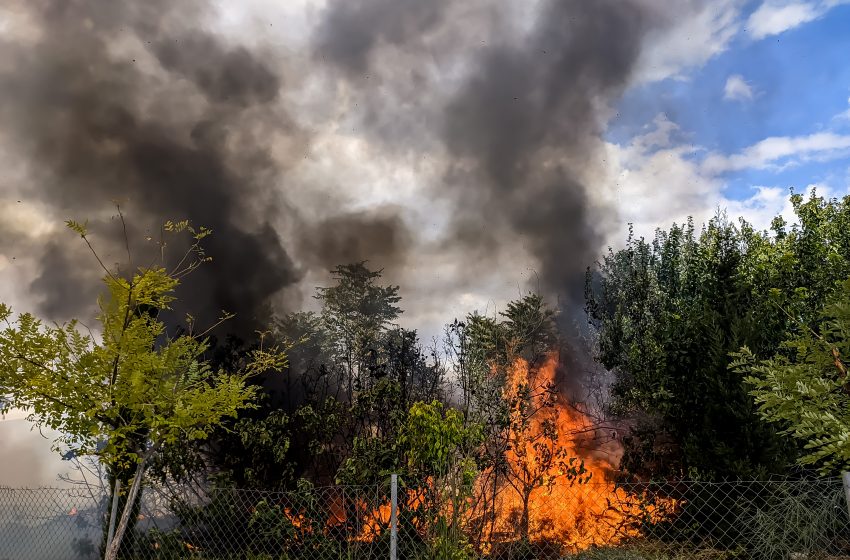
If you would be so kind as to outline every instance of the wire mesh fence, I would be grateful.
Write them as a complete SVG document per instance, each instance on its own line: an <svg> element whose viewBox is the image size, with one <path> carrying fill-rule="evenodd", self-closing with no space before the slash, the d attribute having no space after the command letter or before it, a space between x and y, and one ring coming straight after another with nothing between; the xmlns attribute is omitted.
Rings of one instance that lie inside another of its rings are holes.
<svg viewBox="0 0 850 560"><path fill-rule="evenodd" d="M396 531L398 559L476 559L523 560L574 558L578 560L769 559L797 560L850 558L850 519L841 479L744 482L679 482L620 484L594 482L570 485L567 492L543 486L524 492L503 486L490 495L480 489L473 496L449 502L434 500L433 487L404 485L399 490ZM135 560L236 560L390 559L392 539L390 485L309 487L287 492L223 489L204 492L147 488L123 545L120 557ZM101 558L108 520L108 494L100 489L0 489L0 560L85 560Z"/></svg>

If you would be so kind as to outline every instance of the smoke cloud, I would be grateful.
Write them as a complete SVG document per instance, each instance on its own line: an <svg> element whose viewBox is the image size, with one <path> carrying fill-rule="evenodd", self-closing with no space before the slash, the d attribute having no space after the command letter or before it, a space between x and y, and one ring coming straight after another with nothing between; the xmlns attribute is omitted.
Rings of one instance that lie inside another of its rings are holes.
<svg viewBox="0 0 850 560"><path fill-rule="evenodd" d="M593 186L586 184L583 173L594 165L601 134L600 108L617 98L627 84L638 55L641 41L651 23L649 15L635 4L621 1L567 2L555 0L544 6L529 38L520 45L496 45L482 52L468 81L448 104L443 134L449 150L471 166L447 187L472 191L478 210L459 212L464 242L474 250L493 230L485 225L494 216L501 217L512 234L519 236L538 260L542 288L549 293L573 297L580 292L585 269L594 259L600 246L603 222L589 210L588 194Z"/></svg>
<svg viewBox="0 0 850 560"><path fill-rule="evenodd" d="M237 314L229 328L245 337L267 322L271 300L304 275L283 242L276 226L295 214L286 204L286 171L310 137L292 121L280 96L286 82L280 62L202 30L209 11L203 2L105 2L86 0L60 3L28 0L15 3L16 14L26 30L15 37L3 36L0 57L0 114L4 139L30 167L28 196L50 205L57 219L89 219L107 263L123 261L121 231L114 217L102 214L115 200L127 208L132 240L157 233L155 228L167 219L186 219L214 230L204 247L214 260L194 274L179 299L201 321L212 322L223 309ZM99 273L73 245L73 236L60 232L41 237L38 279L31 285L44 315L65 319L82 311ZM344 219L348 234L357 235L358 219ZM338 244L324 243L315 248L339 251ZM367 231L388 225L382 220L377 226L365 223ZM146 251L142 248L135 261L146 262Z"/></svg>
<svg viewBox="0 0 850 560"><path fill-rule="evenodd" d="M388 154L439 151L447 163L440 177L429 185L429 194L449 207L445 231L432 250L453 255L464 265L453 280L467 286L483 275L516 274L517 261L530 254L534 270L527 288L538 290L561 304L562 334L568 347L558 372L562 387L574 400L590 398L583 374L594 368L581 334L585 270L596 260L612 222L612 210L599 204L594 182L604 169L602 136L607 112L632 81L647 37L669 26L673 17L668 4L637 0L545 0L529 3L526 10L485 2L438 1L417 3L418 9L410 9L402 2L360 0L332 2L317 36L318 58L339 69L363 108L360 129L383 144ZM696 2L678 6L682 12L698 8Z"/></svg>
<svg viewBox="0 0 850 560"><path fill-rule="evenodd" d="M50 450L50 442L46 439L42 439L39 446L32 446L33 437L40 437L37 431L33 436L31 425L23 419L7 420L0 419L0 452L2 456L0 463L0 486L27 487L36 487L49 484L55 473L50 473L46 466L53 458L53 464L59 463Z"/></svg>
<svg viewBox="0 0 850 560"><path fill-rule="evenodd" d="M246 337L266 323L274 305L296 305L308 282L336 264L366 259L386 269L389 279L413 290L412 306L427 317L452 294L468 293L486 277L505 276L516 286L516 271L503 268L522 261L535 269L534 284L569 310L579 309L584 271L599 252L611 215L594 194L606 113L631 81L647 38L699 4L685 1L674 9L659 0L538 0L522 3L487 0L330 0L321 10L305 5L310 31L297 50L262 45L261 38L217 32L214 5L201 0L132 2L13 0L14 23L0 31L0 145L25 164L23 196L50 209L49 219L90 218L110 263L124 260L115 217L102 212L114 199L126 206L134 237L150 232L165 219L189 219L214 230L206 249L214 261L192 276L181 300L201 320L212 320L222 309L238 313L232 328ZM79 313L99 270L82 268L73 237L52 230L38 236L37 281L30 287L44 314L61 320ZM340 154L315 152L328 136L360 139L370 146L368 161L349 162L328 181L303 170ZM379 169L387 177L399 166L420 174L404 184L387 184L375 203L351 203L359 197L349 172L360 165ZM412 193L407 200L386 200L394 190ZM3 239L0 252L22 242Z"/></svg>
<svg viewBox="0 0 850 560"><path fill-rule="evenodd" d="M215 230L208 247L215 260L193 279L193 289L182 295L186 305L208 320L222 309L238 312L236 330L247 332L269 296L298 280L298 272L268 221L278 205L270 184L275 166L263 141L271 141L269 120L275 124L276 134L297 135L284 113L271 106L280 87L280 79L265 62L254 58L247 50L225 46L211 35L181 30L179 24L203 17L202 6L183 2L179 11L170 2L112 3L82 0L64 3L31 1L20 5L32 26L32 40L3 44L4 71L0 81L0 116L22 154L38 169L33 193L71 217L84 219L116 200L129 205L133 224L150 229L166 219L187 219ZM56 317L75 312L80 299L68 296L76 283L64 240L56 236L41 256L41 275L32 288L45 295L43 311ZM94 231L117 232L95 217Z"/></svg>
<svg viewBox="0 0 850 560"><path fill-rule="evenodd" d="M448 4L447 0L429 0L424 2L416 0L355 0L348 2L336 2L332 4L318 30L316 41L318 51L332 63L353 75L365 74L370 70L372 51L381 46L403 47L410 44L441 23Z"/></svg>
<svg viewBox="0 0 850 560"><path fill-rule="evenodd" d="M377 263L397 261L398 257L406 255L413 249L409 231L400 218L396 209L379 209L373 212L356 212L333 216L305 226L304 234L300 242L299 253L314 264L328 270L339 264L367 261Z"/></svg>
<svg viewBox="0 0 850 560"><path fill-rule="evenodd" d="M604 165L601 153L605 114L632 81L646 37L671 25L675 16L661 3L645 0L614 1L542 0L517 8L504 3L435 1L417 3L413 10L404 2L361 0L332 2L317 33L318 56L342 72L363 108L361 130L385 143L387 152L434 150L441 152L447 163L441 178L430 185L432 195L450 208L446 233L435 250L456 253L467 264L465 282L484 273L498 274L499 254L529 252L534 265L533 287L560 301L570 319L575 319L582 307L584 271L596 259L612 221L610 209L600 207L593 182ZM684 3L674 10L679 15L697 9L698 3Z"/></svg>

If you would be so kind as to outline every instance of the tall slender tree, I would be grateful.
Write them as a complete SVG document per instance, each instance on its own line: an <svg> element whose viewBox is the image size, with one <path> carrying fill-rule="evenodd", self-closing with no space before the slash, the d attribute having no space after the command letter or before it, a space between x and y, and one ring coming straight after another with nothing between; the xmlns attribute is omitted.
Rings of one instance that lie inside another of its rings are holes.
<svg viewBox="0 0 850 560"><path fill-rule="evenodd" d="M56 447L79 456L93 456L106 465L111 481L120 480L124 489L116 498L123 502L121 517L112 542L107 545L106 560L115 559L125 534L132 525L147 467L166 446L182 438L201 441L222 418L235 416L239 410L251 406L256 391L246 383L248 378L267 367L280 365L285 357L269 349L257 351L243 371L212 371L203 357L207 347L205 332L196 332L191 323L176 335L169 333L160 315L170 309L180 280L208 259L199 244L210 232L202 228L195 230L186 222L168 223L163 230L168 234L188 233L192 238L188 253L170 271L161 264L139 269L125 276L104 267L106 294L100 299L99 334L95 335L76 320L62 325L48 325L27 312L14 317L11 308L0 304L0 395L0 412L13 407L29 410L31 422L58 432ZM91 247L85 224L67 223Z"/></svg>

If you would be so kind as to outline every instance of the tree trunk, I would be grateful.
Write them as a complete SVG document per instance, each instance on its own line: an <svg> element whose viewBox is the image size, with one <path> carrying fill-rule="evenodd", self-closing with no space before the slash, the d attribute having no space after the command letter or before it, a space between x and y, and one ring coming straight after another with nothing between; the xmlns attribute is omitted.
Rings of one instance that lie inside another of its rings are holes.
<svg viewBox="0 0 850 560"><path fill-rule="evenodd" d="M105 554L108 543L108 536L110 520L109 518L112 511L113 507L117 508L116 512L118 516L115 521L117 523L120 519L120 514L122 513L127 502L126 498L128 490L131 486L135 475L135 467L130 471L119 469L117 475L110 474L108 477L109 497L106 509L107 514L102 520L102 534L99 546L100 558ZM133 535L140 507L138 496L134 504L125 534ZM119 493L115 493L116 482L119 483L123 496ZM115 525L112 528L114 533Z"/></svg>
<svg viewBox="0 0 850 560"><path fill-rule="evenodd" d="M519 528L520 538L527 541L529 537L530 524L529 519L529 505L531 490L527 488L523 490L522 501L522 513L519 522Z"/></svg>
<svg viewBox="0 0 850 560"><path fill-rule="evenodd" d="M139 464L129 490L119 523L115 531L112 542L108 544L104 558L104 560L116 560L122 540L132 516L136 499L141 487L145 468L145 463L143 459Z"/></svg>

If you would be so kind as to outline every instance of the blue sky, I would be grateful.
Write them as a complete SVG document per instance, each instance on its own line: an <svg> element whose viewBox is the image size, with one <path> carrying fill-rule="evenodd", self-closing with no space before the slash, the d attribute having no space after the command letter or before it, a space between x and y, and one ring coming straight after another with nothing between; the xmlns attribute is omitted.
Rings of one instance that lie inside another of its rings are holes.
<svg viewBox="0 0 850 560"><path fill-rule="evenodd" d="M645 155L688 145L691 149L679 157L697 166L693 180L703 179L717 183L717 206L731 205L736 210L746 207L761 188L802 191L814 183L823 194L838 196L847 192L850 153L850 5L845 2L770 2L718 6L736 11L730 36L720 47L715 43L718 54L658 81L644 82L630 88L617 106L617 116L609 122L605 140L617 146L626 146L652 129L658 114L675 126L666 145L656 147ZM780 209L775 203L769 208L756 208L764 214Z"/></svg>

